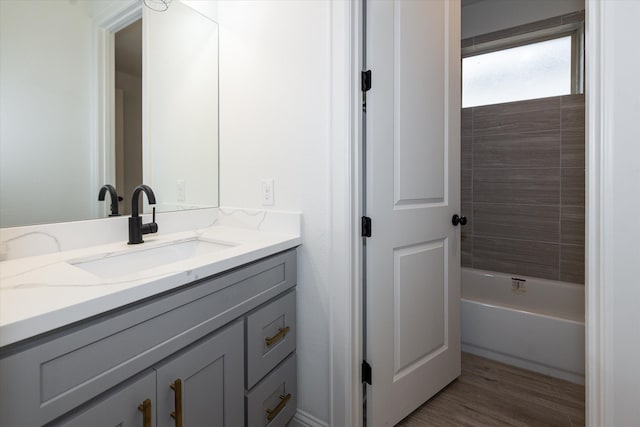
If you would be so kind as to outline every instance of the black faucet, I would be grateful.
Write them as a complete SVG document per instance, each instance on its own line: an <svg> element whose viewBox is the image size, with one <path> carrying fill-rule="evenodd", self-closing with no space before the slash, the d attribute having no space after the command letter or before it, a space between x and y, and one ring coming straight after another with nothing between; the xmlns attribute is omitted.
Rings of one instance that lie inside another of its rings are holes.
<svg viewBox="0 0 640 427"><path fill-rule="evenodd" d="M153 209L152 223L142 224L142 217L138 215L139 207L139 195L141 191L146 194L150 205L156 203L155 196L151 188L146 185L138 185L133 191L131 207L132 211L132 215L129 219L129 239L128 244L138 244L143 243L142 237L144 234L155 233L158 231L158 226L155 220L155 206Z"/></svg>
<svg viewBox="0 0 640 427"><path fill-rule="evenodd" d="M119 216L118 207L118 203L123 198L118 196L116 190L113 186L109 184L105 184L100 188L99 192L98 201L104 201L107 190L110 195L110 202L111 200L110 209L111 212L109 216L111 217L115 216Z"/></svg>

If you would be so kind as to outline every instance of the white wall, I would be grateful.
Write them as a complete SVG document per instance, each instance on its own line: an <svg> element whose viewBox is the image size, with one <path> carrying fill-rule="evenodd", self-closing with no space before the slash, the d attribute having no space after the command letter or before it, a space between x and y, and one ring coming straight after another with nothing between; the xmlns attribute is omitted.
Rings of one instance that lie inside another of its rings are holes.
<svg viewBox="0 0 640 427"><path fill-rule="evenodd" d="M219 3L220 42L221 50L220 77L221 135L220 139L221 173L221 205L261 208L261 178L275 178L275 209L301 211L303 244L299 249L298 266L298 333L297 337L299 408L312 416L325 421L329 420L329 263L330 111L331 69L330 52L330 2L322 0L312 1L223 1Z"/></svg>
<svg viewBox="0 0 640 427"><path fill-rule="evenodd" d="M88 3L63 0L37 1L19 1L1 0L0 8L0 227L39 223L84 219L92 217L92 209L97 203L97 189L90 188L90 155L89 148L91 115L90 80L92 45L91 21L87 13Z"/></svg>
<svg viewBox="0 0 640 427"><path fill-rule="evenodd" d="M584 0L483 0L462 8L462 39L508 28L582 10L585 8Z"/></svg>

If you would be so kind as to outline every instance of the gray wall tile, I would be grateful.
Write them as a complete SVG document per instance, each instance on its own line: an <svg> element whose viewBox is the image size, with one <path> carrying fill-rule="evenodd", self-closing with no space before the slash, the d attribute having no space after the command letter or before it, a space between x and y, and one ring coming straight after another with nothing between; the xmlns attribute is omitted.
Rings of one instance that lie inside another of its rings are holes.
<svg viewBox="0 0 640 427"><path fill-rule="evenodd" d="M467 234L463 231L461 234L461 265L464 267L469 267L469 268L473 267L472 259L473 249L473 237Z"/></svg>
<svg viewBox="0 0 640 427"><path fill-rule="evenodd" d="M572 167L585 168L585 99L583 94L565 96L561 98L562 108L561 107L562 141L562 160L561 158L562 167Z"/></svg>
<svg viewBox="0 0 640 427"><path fill-rule="evenodd" d="M580 168L562 168L561 177L561 204L564 206L584 206L585 195L585 170Z"/></svg>
<svg viewBox="0 0 640 427"><path fill-rule="evenodd" d="M562 114L561 120L563 129L584 129L585 117L585 99L583 94L577 94L573 95L569 95L560 97L562 106L561 110Z"/></svg>
<svg viewBox="0 0 640 427"><path fill-rule="evenodd" d="M471 205L472 201L472 188L470 187L462 187L461 190L461 202L463 206L467 204ZM469 210L469 215L471 212L471 210Z"/></svg>
<svg viewBox="0 0 640 427"><path fill-rule="evenodd" d="M561 105L562 105L561 96L554 96L556 97L551 97L511 102L483 106L473 107L473 114L474 126L493 115L514 114L525 114L552 109L557 112Z"/></svg>
<svg viewBox="0 0 640 427"><path fill-rule="evenodd" d="M578 245L561 245L560 280L575 283L584 284L584 272L585 268L584 257L584 246Z"/></svg>
<svg viewBox="0 0 640 427"><path fill-rule="evenodd" d="M472 169L468 168L466 169L462 169L461 172L461 188L464 189L471 189L473 184L472 177Z"/></svg>
<svg viewBox="0 0 640 427"><path fill-rule="evenodd" d="M473 176L473 202L517 204L532 204L557 205L560 200L560 168L551 168L549 169L475 169Z"/></svg>
<svg viewBox="0 0 640 427"><path fill-rule="evenodd" d="M585 118L584 95L579 94L463 109L461 117L462 214L467 216L469 223L462 231L462 265L490 270L584 283L584 216ZM479 44L529 32L584 20L583 11L463 40L461 45L473 51Z"/></svg>
<svg viewBox="0 0 640 427"><path fill-rule="evenodd" d="M473 210L473 204L469 202L462 202L461 204L460 215L467 217L467 224L464 226L462 226L463 233L468 234L474 234L474 224L473 219L474 221Z"/></svg>
<svg viewBox="0 0 640 427"><path fill-rule="evenodd" d="M571 244L584 246L585 240L585 207L562 206L561 211L561 244Z"/></svg>
<svg viewBox="0 0 640 427"><path fill-rule="evenodd" d="M560 245L551 243L504 239L489 238L473 236L473 264L474 268L510 273L557 280L559 276L559 253Z"/></svg>
<svg viewBox="0 0 640 427"><path fill-rule="evenodd" d="M566 129L563 127L561 134L561 166L565 168L569 167L580 168L585 168L585 132L584 127L581 129Z"/></svg>
<svg viewBox="0 0 640 427"><path fill-rule="evenodd" d="M473 155L472 136L461 136L461 169L471 169L473 166Z"/></svg>
<svg viewBox="0 0 640 427"><path fill-rule="evenodd" d="M473 166L479 168L518 168L541 167L560 167L560 129L548 131L542 131L523 135L516 132L501 135L479 136L473 140Z"/></svg>
<svg viewBox="0 0 640 427"><path fill-rule="evenodd" d="M520 134L560 129L560 97L553 97L534 100L516 102L477 107L473 108L473 129L474 137L518 132Z"/></svg>
<svg viewBox="0 0 640 427"><path fill-rule="evenodd" d="M555 243L560 243L560 225L559 221L560 211L559 206L545 206L502 204L484 204L474 203L473 208L473 217L474 223L473 232L474 236L484 236L526 240L531 240Z"/></svg>
<svg viewBox="0 0 640 427"><path fill-rule="evenodd" d="M473 128L472 125L472 112L473 114L472 108L463 108L461 114L461 136L466 136L471 137Z"/></svg>

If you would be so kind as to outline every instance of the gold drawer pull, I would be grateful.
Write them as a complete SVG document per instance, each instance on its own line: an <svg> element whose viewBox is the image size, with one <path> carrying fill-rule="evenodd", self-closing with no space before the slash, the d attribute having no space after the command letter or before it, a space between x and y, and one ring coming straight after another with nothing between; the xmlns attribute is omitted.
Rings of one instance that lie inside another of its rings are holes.
<svg viewBox="0 0 640 427"><path fill-rule="evenodd" d="M151 416L152 418L152 406L151 401L150 399L146 399L138 406L138 410L143 413L143 427L151 427L152 423Z"/></svg>
<svg viewBox="0 0 640 427"><path fill-rule="evenodd" d="M181 379L175 379L174 383L170 384L170 388L174 391L174 400L175 410L170 413L171 417L174 418L176 427L182 427L182 384Z"/></svg>
<svg viewBox="0 0 640 427"><path fill-rule="evenodd" d="M269 422L273 420L281 411L286 405L291 398L291 393L289 393L285 395L280 395L280 401L276 407L272 410L270 409L266 409L267 417L267 419Z"/></svg>
<svg viewBox="0 0 640 427"><path fill-rule="evenodd" d="M276 343L281 339L285 337L285 335L289 333L291 327L287 326L283 328L279 328L279 332L275 335L273 337L269 337L265 338L265 340L267 347L270 347Z"/></svg>

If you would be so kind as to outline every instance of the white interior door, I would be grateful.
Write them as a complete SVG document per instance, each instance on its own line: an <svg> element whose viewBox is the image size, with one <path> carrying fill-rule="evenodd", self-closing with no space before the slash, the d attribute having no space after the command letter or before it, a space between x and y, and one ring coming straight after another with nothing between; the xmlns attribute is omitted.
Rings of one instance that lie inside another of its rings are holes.
<svg viewBox="0 0 640 427"><path fill-rule="evenodd" d="M372 385L366 390L367 426L393 426L460 374L459 287L459 228L452 225L451 217L459 212L460 196L460 2L455 0L369 0L367 4L366 67L372 71L372 87L367 93L366 134L366 212L373 222L373 236L366 239L366 278L367 282L366 357L372 368Z"/></svg>

